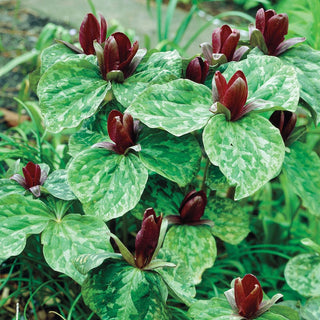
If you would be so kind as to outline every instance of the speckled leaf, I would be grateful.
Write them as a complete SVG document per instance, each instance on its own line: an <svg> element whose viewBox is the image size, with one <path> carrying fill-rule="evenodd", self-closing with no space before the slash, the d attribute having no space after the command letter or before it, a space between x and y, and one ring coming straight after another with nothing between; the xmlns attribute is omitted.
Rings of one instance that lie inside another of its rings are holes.
<svg viewBox="0 0 320 320"><path fill-rule="evenodd" d="M75 52L74 52L63 44L55 44L43 50L41 54L41 74L42 74L50 67L55 63L62 60L65 60L71 57L72 58L77 56Z"/></svg>
<svg viewBox="0 0 320 320"><path fill-rule="evenodd" d="M112 259L123 260L123 258L121 254L112 252L101 252L103 253L91 254L82 254L76 258L73 262L76 268L80 273L85 275L90 271L95 268L100 266L106 259Z"/></svg>
<svg viewBox="0 0 320 320"><path fill-rule="evenodd" d="M91 148L80 153L74 158L69 167L68 174L68 180L73 192L84 205L84 209L87 214L98 216L106 221L121 216L131 209L136 205L140 198L147 182L148 174L147 170L136 155L130 152L126 156L120 155L108 150L101 148Z"/></svg>
<svg viewBox="0 0 320 320"><path fill-rule="evenodd" d="M317 115L316 123L318 124L320 121L320 82L319 77L316 77L315 74L320 74L320 51L314 49L309 46L305 45L301 45L291 49L284 53L280 56L281 60L282 60L289 65L293 66L296 70L299 83L301 87L300 92L301 98L304 100L313 108Z"/></svg>
<svg viewBox="0 0 320 320"><path fill-rule="evenodd" d="M12 193L24 194L26 190L19 184L15 181L8 179L0 179L0 197Z"/></svg>
<svg viewBox="0 0 320 320"><path fill-rule="evenodd" d="M174 74L176 77L180 77L182 72L182 61L181 57L178 52L179 51L173 50L174 51L160 52L155 52L153 53L149 56L147 61L142 60L142 61L138 66L135 73L139 73L145 71L149 71L161 69L162 70L167 70Z"/></svg>
<svg viewBox="0 0 320 320"><path fill-rule="evenodd" d="M320 318L320 297L315 297L308 299L305 305L302 307L301 312L301 316L306 320L319 320Z"/></svg>
<svg viewBox="0 0 320 320"><path fill-rule="evenodd" d="M187 135L182 138L179 138L167 133L166 131L154 129L151 130L146 127L140 133L138 142L141 146L141 150L139 154L141 160L147 168L161 175L166 178L175 182L181 186L185 186L186 184L190 183L199 170L201 157L201 152L200 147L195 137L191 135Z"/></svg>
<svg viewBox="0 0 320 320"><path fill-rule="evenodd" d="M227 121L224 115L219 114L211 118L204 130L203 135L203 141L205 149L212 164L219 166L220 170L226 177L231 185L236 185L235 199L237 200L248 196L252 194L277 175L281 169L284 157L285 149L283 141L278 129L273 126L266 118L255 114L250 114L237 121Z"/></svg>
<svg viewBox="0 0 320 320"><path fill-rule="evenodd" d="M76 199L75 195L73 193L70 188L69 184L67 180L67 171L63 169L59 169L61 170L56 170L49 175L43 186L45 189L55 197L59 199L65 200L67 201Z"/></svg>
<svg viewBox="0 0 320 320"><path fill-rule="evenodd" d="M37 90L40 102L40 109L44 116L46 126L50 132L58 132L65 128L71 128L76 127L85 119L93 115L98 109L106 94L111 87L111 84L102 79L97 65L93 64L86 59L77 58L57 62L44 73L39 82Z"/></svg>
<svg viewBox="0 0 320 320"><path fill-rule="evenodd" d="M91 271L85 281L82 287L82 292L85 303L103 320L115 319L132 320L149 320L158 319L165 320L170 319L165 303L167 298L167 289L160 276L154 273L141 271L140 269L134 268L123 262L108 262L97 268Z"/></svg>
<svg viewBox="0 0 320 320"><path fill-rule="evenodd" d="M226 299L217 297L215 297L209 300L200 300L194 303L189 309L188 314L192 319L197 320L243 320L247 319L239 315L234 312ZM288 307L280 306L272 306L271 308L260 316L253 319L266 320L299 320L299 316L297 312L292 309Z"/></svg>
<svg viewBox="0 0 320 320"><path fill-rule="evenodd" d="M105 136L97 132L93 132L89 130L84 129L77 132L72 135L71 136L69 140L69 154L73 157L74 157L79 153L84 150L89 148L95 144L99 142L102 142L107 141L111 142L111 141L108 136Z"/></svg>
<svg viewBox="0 0 320 320"><path fill-rule="evenodd" d="M247 79L248 87L248 96L247 103L255 101L259 99L259 109L265 110L276 109L282 109L294 112L297 107L299 99L299 84L294 67L283 63L279 58L273 56L249 55L248 58L238 62L230 62L227 69L223 74L228 81L237 70L242 70Z"/></svg>
<svg viewBox="0 0 320 320"><path fill-rule="evenodd" d="M200 300L191 305L188 311L188 316L195 320L239 320L242 318L238 315L235 315L231 307L228 302L225 298L220 298L216 297L209 300Z"/></svg>
<svg viewBox="0 0 320 320"><path fill-rule="evenodd" d="M298 291L301 295L308 296L315 296L320 295L320 256L312 254L301 254L289 260L285 268L284 274L286 281L290 287L294 290Z"/></svg>
<svg viewBox="0 0 320 320"><path fill-rule="evenodd" d="M137 96L144 90L150 86L156 84L161 84L169 82L178 78L174 74L167 70L163 70L159 68L150 70L148 70L136 73L131 76L122 83L113 83L112 86L113 93L115 97L123 106L128 107Z"/></svg>
<svg viewBox="0 0 320 320"><path fill-rule="evenodd" d="M151 86L135 99L132 104L126 111L134 117L140 120L149 127L154 128L161 128L176 136L180 136L193 131L203 128L212 114L209 109L212 104L212 97L211 90L204 86L185 79L178 79L165 84Z"/></svg>
<svg viewBox="0 0 320 320"><path fill-rule="evenodd" d="M39 200L33 200L18 194L10 194L0 198L0 259L5 260L11 256L15 256L21 253L25 247L27 238L32 234L38 234L42 232L50 221L56 217L53 214L45 204Z"/></svg>
<svg viewBox="0 0 320 320"><path fill-rule="evenodd" d="M122 83L113 83L112 87L114 95L116 98L123 106L128 107L135 98L145 89L151 85L156 84L160 84L168 82L181 77L182 67L181 57L177 51L171 51L169 52L158 52L151 54L147 61L144 61L139 64L134 74L128 78Z"/></svg>
<svg viewBox="0 0 320 320"><path fill-rule="evenodd" d="M213 221L214 225L211 232L225 242L235 245L239 243L247 236L250 231L249 226L249 216L246 211L242 208L240 204L230 199L226 198L220 198L216 197L209 200L205 210L205 217Z"/></svg>
<svg viewBox="0 0 320 320"><path fill-rule="evenodd" d="M317 216L320 216L320 161L319 156L313 151L308 148L308 146L300 142L296 142L290 146L290 152L286 153L283 169L287 176L290 183L290 187L302 200L305 207L313 214Z"/></svg>
<svg viewBox="0 0 320 320"><path fill-rule="evenodd" d="M181 268L182 274L186 268L189 270L190 277L194 284L197 284L201 282L202 273L208 268L212 267L216 258L217 253L215 240L211 233L210 228L206 226L173 225L169 230L166 235L163 247L164 250L168 250L174 259L171 261L177 265L177 274Z"/></svg>
<svg viewBox="0 0 320 320"><path fill-rule="evenodd" d="M179 186L175 183L160 176L156 174L151 174L149 178L140 200L134 209L131 210L131 213L137 218L142 220L144 211L148 208L152 207L157 214L163 213L164 216L169 215L178 214L179 208L184 196Z"/></svg>
<svg viewBox="0 0 320 320"><path fill-rule="evenodd" d="M218 166L213 166L215 165L210 164L207 175L206 182L207 186L212 190L217 190L229 188L230 186L228 183L226 178L220 170Z"/></svg>
<svg viewBox="0 0 320 320"><path fill-rule="evenodd" d="M79 283L81 284L85 278L74 266L73 261L80 255L86 253L101 253L107 251L113 252L108 235L109 231L104 222L99 218L77 214L68 214L61 220L51 221L43 232L41 237L41 241L43 245L43 251L45 259L52 269L63 273L69 276Z"/></svg>
<svg viewBox="0 0 320 320"><path fill-rule="evenodd" d="M161 275L162 279L166 284L168 288L171 295L189 307L195 300L196 291L195 286L192 281L187 268L185 270L174 268L158 268L154 270L154 271ZM168 262L173 261L171 256L169 257L167 250L161 249L159 253L160 259Z"/></svg>

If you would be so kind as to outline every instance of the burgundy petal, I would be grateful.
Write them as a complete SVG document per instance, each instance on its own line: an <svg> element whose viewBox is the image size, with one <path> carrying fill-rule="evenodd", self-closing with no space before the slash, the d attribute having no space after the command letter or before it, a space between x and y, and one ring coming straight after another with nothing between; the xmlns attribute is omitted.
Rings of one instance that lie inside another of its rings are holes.
<svg viewBox="0 0 320 320"><path fill-rule="evenodd" d="M231 35L232 31L232 29L227 25L223 25L220 30L220 34L221 44L223 45L229 37ZM220 49L222 49L221 47Z"/></svg>
<svg viewBox="0 0 320 320"><path fill-rule="evenodd" d="M198 191L194 190L190 192L189 192L183 200L179 209L180 216L183 222L192 222L199 221L202 216L203 216L205 208L207 203L207 199L206 195L203 190L196 192Z"/></svg>
<svg viewBox="0 0 320 320"><path fill-rule="evenodd" d="M100 33L100 39L99 43L101 44L105 42L106 38L107 30L107 23L103 15L102 14L98 14L100 15L100 26L101 24Z"/></svg>
<svg viewBox="0 0 320 320"><path fill-rule="evenodd" d="M187 67L186 72L186 78L191 80L197 83L203 84L205 80L209 70L209 65L207 61L203 61L201 57L197 57L190 61L190 62Z"/></svg>
<svg viewBox="0 0 320 320"><path fill-rule="evenodd" d="M257 11L256 15L256 19L255 24L256 22L256 28L261 31L262 34L264 34L265 26L265 12L263 8L261 8Z"/></svg>
<svg viewBox="0 0 320 320"><path fill-rule="evenodd" d="M138 268L142 268L146 266L150 262L154 252L157 246L159 237L162 220L162 216L157 218L153 209L150 208L145 211L140 231L137 233L135 243L135 256L136 264Z"/></svg>
<svg viewBox="0 0 320 320"><path fill-rule="evenodd" d="M91 13L90 13L85 16L85 17L80 27L79 34L79 41L82 48L85 54L89 55L90 54L95 54L93 43L94 40L99 40L100 38L100 26L98 21L95 16Z"/></svg>
<svg viewBox="0 0 320 320"><path fill-rule="evenodd" d="M221 48L221 28L216 28L212 33L212 53L219 53Z"/></svg>
<svg viewBox="0 0 320 320"><path fill-rule="evenodd" d="M106 71L106 74L114 70L119 70L120 62L120 55L118 45L116 40L113 36L109 36L107 40L106 41L104 49L104 59Z"/></svg>
<svg viewBox="0 0 320 320"><path fill-rule="evenodd" d="M121 32L115 32L117 33L113 33L112 35L115 39L117 43L119 52L119 57L121 62L127 60L129 49L130 51L131 45L129 38L123 33Z"/></svg>
<svg viewBox="0 0 320 320"><path fill-rule="evenodd" d="M221 53L225 54L226 57L228 61L232 61L233 56L240 38L240 32L236 30L234 30L224 42L222 47L221 49Z"/></svg>
<svg viewBox="0 0 320 320"><path fill-rule="evenodd" d="M270 18L268 22L267 21L267 26L265 31L264 36L268 50L270 55L274 55L274 52L281 42L285 40L284 36L288 33L288 16L285 14L279 14Z"/></svg>
<svg viewBox="0 0 320 320"><path fill-rule="evenodd" d="M123 116L123 115L120 111L116 110L112 110L109 114L108 118L107 123L108 134L111 140L114 142L116 141L116 137L117 133L116 130L115 121L116 117L119 117L122 122Z"/></svg>
<svg viewBox="0 0 320 320"><path fill-rule="evenodd" d="M219 98L219 99L221 103L221 100L224 96L228 86L226 80L223 75L222 75L220 71L217 71L215 74L215 83Z"/></svg>

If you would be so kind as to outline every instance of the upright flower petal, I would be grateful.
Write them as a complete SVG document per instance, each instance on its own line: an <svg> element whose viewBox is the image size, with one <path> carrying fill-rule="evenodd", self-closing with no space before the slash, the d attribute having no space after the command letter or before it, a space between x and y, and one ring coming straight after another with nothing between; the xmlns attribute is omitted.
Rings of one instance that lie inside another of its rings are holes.
<svg viewBox="0 0 320 320"><path fill-rule="evenodd" d="M145 211L140 231L137 233L135 243L135 258L136 264L138 268L142 268L148 265L151 261L154 252L157 246L159 238L161 225L162 221L162 214L158 218L155 213L155 212L151 207Z"/></svg>
<svg viewBox="0 0 320 320"><path fill-rule="evenodd" d="M107 24L105 18L100 14L101 22L101 27L95 16L91 12L85 16L80 27L79 34L79 41L82 48L85 54L89 55L90 54L95 54L95 50L93 44L96 39L100 44L104 42L106 38Z"/></svg>
<svg viewBox="0 0 320 320"><path fill-rule="evenodd" d="M240 315L247 318L252 318L258 310L263 298L263 294L261 286L258 280L255 276L251 274L246 274L243 279L239 278L235 280L234 290L235 296L235 301Z"/></svg>
<svg viewBox="0 0 320 320"><path fill-rule="evenodd" d="M248 93L248 88L246 78L242 71L239 70L232 76L228 83L226 81L223 75L218 71L216 72L214 77L215 83L213 86L213 98L214 102L218 102L230 111L230 120L235 121L242 117L246 113L252 110L251 108L246 108L245 104L247 99Z"/></svg>
<svg viewBox="0 0 320 320"><path fill-rule="evenodd" d="M203 61L201 57L197 57L190 61L190 62L187 67L186 72L186 78L191 80L197 83L203 84L207 76L209 69L209 65L207 61Z"/></svg>
<svg viewBox="0 0 320 320"><path fill-rule="evenodd" d="M180 217L183 223L199 221L202 216L203 216L204 212L207 202L207 197L204 191L199 191L193 190L187 194L181 204L181 205L179 209Z"/></svg>
<svg viewBox="0 0 320 320"><path fill-rule="evenodd" d="M274 126L278 128L284 141L285 143L291 134L295 126L297 120L297 116L296 114L289 111L283 111L277 110L279 111L274 111L269 120Z"/></svg>
<svg viewBox="0 0 320 320"><path fill-rule="evenodd" d="M123 115L120 111L112 110L109 115L107 123L108 129L108 133L110 138L115 144L114 150L120 154L124 154L127 149L135 144L136 136L137 132L134 131L136 130L133 119L131 115L126 113Z"/></svg>

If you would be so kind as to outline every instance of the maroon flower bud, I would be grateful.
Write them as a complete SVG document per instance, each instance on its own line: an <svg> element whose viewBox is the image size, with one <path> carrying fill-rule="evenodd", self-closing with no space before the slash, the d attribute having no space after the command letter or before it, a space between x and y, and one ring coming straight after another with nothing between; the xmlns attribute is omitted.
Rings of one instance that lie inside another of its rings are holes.
<svg viewBox="0 0 320 320"><path fill-rule="evenodd" d="M124 154L127 149L135 144L137 130L137 126L133 120L132 116L126 113L122 114L121 112L116 110L112 110L109 115L107 123L108 129L108 133L111 140L115 143L114 147L114 151L120 154Z"/></svg>
<svg viewBox="0 0 320 320"><path fill-rule="evenodd" d="M94 42L95 40L102 45L106 39L107 28L107 24L105 19L101 14L100 17L101 21L99 25L99 23L95 16L91 12L85 16L80 27L79 34L79 41L82 48L85 54L89 55L91 54L95 54Z"/></svg>
<svg viewBox="0 0 320 320"><path fill-rule="evenodd" d="M232 29L227 25L223 25L222 27L214 30L212 34L212 46L208 43L202 43L201 46L205 60L206 58L211 66L217 63L224 63L232 61L239 61L243 55L249 48L245 46L236 49L240 38L240 33L237 29Z"/></svg>
<svg viewBox="0 0 320 320"><path fill-rule="evenodd" d="M203 84L204 83L209 70L209 65L207 61L203 61L201 57L197 57L190 61L190 62L187 67L186 72L186 78L193 81L197 83Z"/></svg>
<svg viewBox="0 0 320 320"><path fill-rule="evenodd" d="M202 216L203 216L204 212L207 202L207 197L204 191L199 191L193 190L187 194L183 200L179 209L180 217L182 221L182 223L194 222L199 221Z"/></svg>
<svg viewBox="0 0 320 320"><path fill-rule="evenodd" d="M263 292L260 284L258 280L253 274L248 274L243 277L243 279L239 278L235 280L234 288L235 300L239 315L240 315L250 320L256 313L258 311L263 298Z"/></svg>
<svg viewBox="0 0 320 320"><path fill-rule="evenodd" d="M108 37L106 41L103 53L104 59L104 65L101 71L104 79L111 80L116 80L120 82L131 75L134 71L137 65L133 63L133 59L138 51L139 46L138 41L134 42L132 46L128 37L124 34L120 32L117 32ZM114 72L115 70L117 75L122 74L116 77L110 72Z"/></svg>
<svg viewBox="0 0 320 320"><path fill-rule="evenodd" d="M162 214L157 218L155 212L152 208L148 208L144 213L142 224L140 231L137 233L135 243L135 258L136 266L141 269L148 265L151 261L154 253L158 244L162 220Z"/></svg>
<svg viewBox="0 0 320 320"><path fill-rule="evenodd" d="M228 83L222 74L218 70L215 74L213 84L213 95L214 105L209 109L215 113L225 113L224 111L220 112L219 107L229 110L228 114L226 113L228 120L235 121L239 119L254 108L256 106L252 103L246 105L246 102L248 94L248 90L247 81L245 76L242 71L239 70L232 76Z"/></svg>
<svg viewBox="0 0 320 320"><path fill-rule="evenodd" d="M263 36L267 50L269 55L278 56L296 43L303 42L306 38L295 38L289 39L285 41L285 36L288 32L288 26L289 22L287 14L284 13L278 14L272 9L266 11L262 8L257 11L256 18L256 28L260 31Z"/></svg>
<svg viewBox="0 0 320 320"><path fill-rule="evenodd" d="M23 177L19 174L14 174L10 179L17 181L21 186L27 190L28 190L34 194L34 196L39 197L40 195L40 186L44 183L47 178L47 172L41 169L39 165L32 162L28 162L26 166L22 169L24 177Z"/></svg>
<svg viewBox="0 0 320 320"><path fill-rule="evenodd" d="M269 120L273 125L279 129L284 142L286 142L289 137L291 134L295 126L297 120L297 116L296 114L289 111L283 111L277 110L279 111L274 111Z"/></svg>
<svg viewBox="0 0 320 320"><path fill-rule="evenodd" d="M213 31L212 36L212 44L213 52L214 54L219 53L224 54L226 57L228 62L233 60L233 56L234 54L240 38L240 32L237 30L233 29L233 31L228 25L224 25L220 28L218 28Z"/></svg>

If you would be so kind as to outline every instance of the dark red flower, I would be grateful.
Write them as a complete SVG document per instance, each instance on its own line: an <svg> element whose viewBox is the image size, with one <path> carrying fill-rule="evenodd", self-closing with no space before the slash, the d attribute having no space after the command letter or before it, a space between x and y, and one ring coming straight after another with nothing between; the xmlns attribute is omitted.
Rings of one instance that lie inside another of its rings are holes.
<svg viewBox="0 0 320 320"><path fill-rule="evenodd" d="M218 55L224 55L225 62L234 61L239 61L243 55L249 48L245 46L243 46L237 49L237 47L240 37L240 33L237 29L232 29L227 25L223 25L222 27L214 30L212 34L212 46L208 43L201 44L201 46L205 59L207 59L210 65L214 65L216 61L220 61L221 57Z"/></svg>
<svg viewBox="0 0 320 320"><path fill-rule="evenodd" d="M219 106L217 106L217 102L230 112L230 115L227 115L230 121L235 121L239 119L254 108L256 106L252 103L250 104L246 104L248 94L248 90L247 81L245 76L242 71L239 70L232 76L228 83L219 70L215 73L213 85L213 99L215 104L212 106L210 110L215 113L219 113Z"/></svg>
<svg viewBox="0 0 320 320"><path fill-rule="evenodd" d="M139 128L139 121L134 120L130 114L126 113L122 114L121 112L116 110L112 110L109 114L108 118L107 123L108 134L113 143L107 142L100 142L93 145L92 147L96 147L105 148L113 151L119 154L125 154L127 149L135 145L137 139Z"/></svg>
<svg viewBox="0 0 320 320"><path fill-rule="evenodd" d="M190 62L187 67L186 72L186 78L193 81L197 83L203 84L204 83L209 70L209 65L207 61L203 61L201 57L197 57L190 61Z"/></svg>
<svg viewBox="0 0 320 320"><path fill-rule="evenodd" d="M94 42L95 40L99 43L102 44L106 41L107 25L105 18L101 14L100 17L101 21L99 25L99 23L95 16L91 12L85 16L80 27L79 34L79 41L82 48L85 54L89 55L91 54L95 54Z"/></svg>
<svg viewBox="0 0 320 320"><path fill-rule="evenodd" d="M284 141L285 143L291 134L295 126L297 120L297 116L295 113L288 111L283 111L277 110L279 111L274 111L269 120L274 126L278 128Z"/></svg>
<svg viewBox="0 0 320 320"><path fill-rule="evenodd" d="M207 197L204 191L199 191L193 190L186 195L181 204L179 209L180 217L182 221L182 223L194 222L199 221L202 216L203 216L204 212L207 202Z"/></svg>
<svg viewBox="0 0 320 320"><path fill-rule="evenodd" d="M154 253L158 244L162 220L162 215L157 217L153 208L148 208L144 213L142 224L140 231L137 233L135 243L135 258L136 266L141 269L148 265L151 261Z"/></svg>
<svg viewBox="0 0 320 320"><path fill-rule="evenodd" d="M109 36L107 40L106 40L103 52L103 58L104 64L100 66L103 78L107 80L115 80L121 82L132 74L137 66L137 63L133 63L133 59L138 51L139 46L138 41L134 42L132 46L128 37L124 34L120 32L117 32Z"/></svg>
<svg viewBox="0 0 320 320"><path fill-rule="evenodd" d="M306 39L304 38L292 38L285 41L285 36L288 32L288 26L289 22L287 14L284 13L278 14L272 9L266 11L262 8L257 11L256 16L256 29L260 31L263 37L267 51L265 53L270 55L277 56L279 55L297 43L302 42ZM251 40L251 34L250 37ZM264 49L260 48L262 50Z"/></svg>
<svg viewBox="0 0 320 320"><path fill-rule="evenodd" d="M235 280L234 288L235 300L239 315L249 319L254 316L257 311L258 311L263 298L263 292L260 284L258 280L253 274L248 274L243 277L243 279L239 278Z"/></svg>
<svg viewBox="0 0 320 320"><path fill-rule="evenodd" d="M39 197L40 195L40 186L44 183L47 178L47 172L41 169L39 165L34 163L30 161L27 164L24 168L22 168L23 173L24 177L23 177L19 174L14 174L10 179L17 181L20 185L34 194L34 196Z"/></svg>

